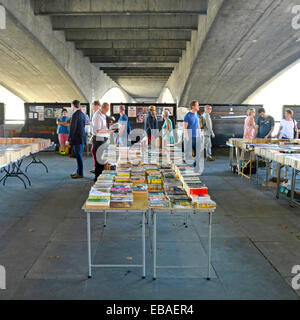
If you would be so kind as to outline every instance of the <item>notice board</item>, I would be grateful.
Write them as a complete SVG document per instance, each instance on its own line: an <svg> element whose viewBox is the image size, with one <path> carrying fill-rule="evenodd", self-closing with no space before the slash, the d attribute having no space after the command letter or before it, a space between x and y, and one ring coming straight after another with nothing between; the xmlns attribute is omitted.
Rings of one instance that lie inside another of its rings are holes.
<svg viewBox="0 0 300 320"><path fill-rule="evenodd" d="M211 116L213 128L216 138L211 140L214 147L222 147L226 146L226 142L230 138L242 138L244 130L244 122L247 115L247 110L250 108L254 108L256 111L256 119L258 109L263 107L263 105L237 104L206 104L200 103L200 114L204 113L204 105L212 105L212 111Z"/></svg>
<svg viewBox="0 0 300 320"><path fill-rule="evenodd" d="M293 119L295 119L297 121L298 125L299 128L300 120L300 105L284 105L283 108L282 117L284 120L285 116L285 111L286 109L290 109L294 112Z"/></svg>
<svg viewBox="0 0 300 320"><path fill-rule="evenodd" d="M71 103L24 103L25 115L25 124L20 135L24 137L44 138L51 139L54 143L58 144L57 126L56 122L57 118L61 115L61 112L64 108L68 110L68 116L71 117L73 112L71 107ZM87 103L82 103L83 110L89 115L90 113L90 105Z"/></svg>
<svg viewBox="0 0 300 320"><path fill-rule="evenodd" d="M133 129L144 129L144 120L149 110L149 106L152 105L156 107L156 112L158 120L159 129L160 131L164 123L162 116L164 110L168 108L170 116L169 117L173 124L174 129L175 128L177 116L177 111L176 104L169 104L147 103L111 103L110 108L110 115L114 117L118 121L120 117L119 111L119 107L124 104L125 108L125 114L127 115L132 128Z"/></svg>

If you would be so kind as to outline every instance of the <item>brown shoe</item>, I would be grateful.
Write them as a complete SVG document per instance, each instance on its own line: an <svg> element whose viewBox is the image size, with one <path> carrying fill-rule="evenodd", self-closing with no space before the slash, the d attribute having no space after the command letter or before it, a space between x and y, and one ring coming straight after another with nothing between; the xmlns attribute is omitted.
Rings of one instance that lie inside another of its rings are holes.
<svg viewBox="0 0 300 320"><path fill-rule="evenodd" d="M71 176L72 179L80 179L84 177L78 174Z"/></svg>
<svg viewBox="0 0 300 320"><path fill-rule="evenodd" d="M210 158L210 157L205 160L210 161L215 161L215 159L214 158Z"/></svg>
<svg viewBox="0 0 300 320"><path fill-rule="evenodd" d="M94 174L95 172L95 170L90 170L90 173Z"/></svg>

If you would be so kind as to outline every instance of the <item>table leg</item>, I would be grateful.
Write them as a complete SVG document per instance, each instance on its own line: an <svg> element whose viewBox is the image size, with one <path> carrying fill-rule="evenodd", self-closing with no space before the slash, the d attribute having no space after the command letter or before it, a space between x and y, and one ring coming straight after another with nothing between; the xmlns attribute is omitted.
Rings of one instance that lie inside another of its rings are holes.
<svg viewBox="0 0 300 320"><path fill-rule="evenodd" d="M145 232L146 216L146 212L142 212L142 242L143 260L143 273L142 278L145 279L146 275L146 239Z"/></svg>
<svg viewBox="0 0 300 320"><path fill-rule="evenodd" d="M90 218L90 214L91 213L87 212L87 233L88 249L88 278L90 278L92 277L91 270L91 239Z"/></svg>
<svg viewBox="0 0 300 320"><path fill-rule="evenodd" d="M265 181L265 185L268 186L269 173L270 167L270 163L268 159L266 161L266 174Z"/></svg>
<svg viewBox="0 0 300 320"><path fill-rule="evenodd" d="M188 218L188 214L186 211L184 214L184 222L185 228L188 228L187 220Z"/></svg>
<svg viewBox="0 0 300 320"><path fill-rule="evenodd" d="M156 280L156 256L157 252L156 233L156 223L157 225L156 217L156 213L154 209L153 211L153 249L152 247L153 255L153 280Z"/></svg>
<svg viewBox="0 0 300 320"><path fill-rule="evenodd" d="M207 280L210 280L210 273L211 257L211 240L212 224L212 213L210 210L209 215L209 228L208 245L208 271Z"/></svg>
<svg viewBox="0 0 300 320"><path fill-rule="evenodd" d="M296 176L296 169L292 168L292 173L291 188L290 206L293 206L295 192Z"/></svg>
<svg viewBox="0 0 300 320"><path fill-rule="evenodd" d="M104 217L104 227L108 226L107 225L107 212L105 212Z"/></svg>
<svg viewBox="0 0 300 320"><path fill-rule="evenodd" d="M277 183L276 194L276 198L279 199L280 191L280 185L281 173L281 169L282 167L280 163L277 163Z"/></svg>
<svg viewBox="0 0 300 320"><path fill-rule="evenodd" d="M230 146L230 157L229 162L230 168L232 168L233 162L233 155L234 151L233 146Z"/></svg>
<svg viewBox="0 0 300 320"><path fill-rule="evenodd" d="M258 156L255 155L256 169L256 184L258 185L259 184L258 173L258 162L259 164Z"/></svg>
<svg viewBox="0 0 300 320"><path fill-rule="evenodd" d="M237 164L238 174L242 173L241 172L241 168L240 161L241 160L240 155L240 151L238 147L236 147L236 156Z"/></svg>

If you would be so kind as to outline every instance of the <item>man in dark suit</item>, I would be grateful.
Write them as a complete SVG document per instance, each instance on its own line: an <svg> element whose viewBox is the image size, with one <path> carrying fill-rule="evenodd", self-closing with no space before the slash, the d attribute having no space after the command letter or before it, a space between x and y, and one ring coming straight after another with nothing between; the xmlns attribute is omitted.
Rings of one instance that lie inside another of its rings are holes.
<svg viewBox="0 0 300 320"><path fill-rule="evenodd" d="M80 109L80 103L77 99L72 102L72 107L74 112L71 119L70 130L69 139L68 137L69 144L73 146L73 150L77 161L77 172L71 175L71 179L78 179L83 178L83 155L85 140L85 123L86 119L84 113Z"/></svg>

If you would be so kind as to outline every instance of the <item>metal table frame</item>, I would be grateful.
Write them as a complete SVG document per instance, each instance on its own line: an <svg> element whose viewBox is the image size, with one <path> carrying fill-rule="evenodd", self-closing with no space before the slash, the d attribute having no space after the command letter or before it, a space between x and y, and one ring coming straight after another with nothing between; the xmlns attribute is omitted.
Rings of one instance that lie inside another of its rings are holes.
<svg viewBox="0 0 300 320"><path fill-rule="evenodd" d="M109 267L114 268L112 267L121 268L125 267L128 268L134 268L132 267L142 268L142 278L145 279L146 275L146 232L145 230L147 210L127 210L121 209L123 210L103 209L99 208L99 210L93 209L94 210L88 209L84 210L86 214L87 220L87 231L88 253L88 278L92 278L92 268L105 268ZM91 251L91 224L90 215L93 213L104 213L104 227L106 227L107 219L107 212L112 212L117 213L115 212L129 213L127 212L134 213L142 213L142 253L143 259L142 264L137 264L135 265L131 264L125 265L127 264L92 264Z"/></svg>
<svg viewBox="0 0 300 320"><path fill-rule="evenodd" d="M17 178L21 181L23 182L25 189L27 189L27 186L25 181L21 176L25 177L28 182L29 186L31 186L31 182L28 176L22 171L21 166L23 162L23 160L28 156L24 156L19 159L15 161L13 161L5 165L4 165L0 168L2 172L5 172L5 175L0 179L0 183L2 183L3 181L3 186L5 186L6 180L9 178Z"/></svg>
<svg viewBox="0 0 300 320"><path fill-rule="evenodd" d="M300 170L294 168L290 166L284 165L280 163L277 163L277 181L276 194L276 198L279 199L280 197L281 176L281 169L285 167L291 167L292 169L291 191L290 204L291 207L294 207L295 205L300 207L300 202L294 199L295 194L296 180L297 176L300 172Z"/></svg>
<svg viewBox="0 0 300 320"><path fill-rule="evenodd" d="M199 266L158 266L157 263L157 212L163 212L170 211L171 214L185 210L185 218L184 222L186 228L187 226L187 214L186 209L175 209L171 208L165 209L153 208L149 210L151 210L152 216L152 229L153 227L152 234L153 238L152 241L153 249L152 247L153 257L153 280L156 280L157 276L157 269L161 268L168 269L182 268L195 269L199 268ZM188 209L189 215L191 211L193 214L202 213L209 213L209 222L208 226L209 230L208 241L208 250L207 255L208 253L207 270L207 280L211 280L211 245L212 223L212 216L215 210L216 209L198 209L194 208L189 210Z"/></svg>
<svg viewBox="0 0 300 320"><path fill-rule="evenodd" d="M26 174L28 169L32 164L40 164L44 166L46 170L47 174L49 172L48 169L47 165L41 160L38 158L37 158L36 154L37 154L42 151L44 150L40 150L38 151L32 152L28 155L32 157L32 161L26 166L25 170Z"/></svg>

